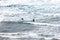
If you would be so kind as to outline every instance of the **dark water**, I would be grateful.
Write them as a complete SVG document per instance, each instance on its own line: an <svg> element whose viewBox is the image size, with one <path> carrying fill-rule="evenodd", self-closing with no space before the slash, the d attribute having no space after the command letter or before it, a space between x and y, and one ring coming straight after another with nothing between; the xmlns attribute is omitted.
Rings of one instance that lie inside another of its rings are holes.
<svg viewBox="0 0 60 40"><path fill-rule="evenodd" d="M14 33L14 32L17 33L17 32L23 32L24 33L24 32L27 32L28 33L26 36L28 35L30 35L30 36L28 36L28 38L24 38L22 37L22 38L9 38L9 37L0 37L0 40L55 40L55 39L45 39L44 37L47 37L48 38L48 37L53 37L56 36L54 34L57 34L60 33L59 29L60 27L57 26L47 26L47 25L44 25L42 24L42 25L34 25L34 24L26 23L26 22L2 22L0 23L0 33ZM30 32L30 34L28 32ZM42 37L41 39L40 37ZM36 37L38 37L36 38ZM31 33L32 32L32 33ZM50 35L49 34L50 34ZM23 36L24 36L24 35Z"/></svg>
<svg viewBox="0 0 60 40"><path fill-rule="evenodd" d="M18 22L4 22L0 23L0 32L24 32L31 31L37 28L36 27L36 26L31 24Z"/></svg>

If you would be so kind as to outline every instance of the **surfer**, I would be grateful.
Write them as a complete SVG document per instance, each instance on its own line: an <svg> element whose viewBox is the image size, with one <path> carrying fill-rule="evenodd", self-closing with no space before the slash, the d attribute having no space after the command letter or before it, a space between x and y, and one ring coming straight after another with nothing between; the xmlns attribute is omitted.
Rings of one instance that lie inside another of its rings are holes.
<svg viewBox="0 0 60 40"><path fill-rule="evenodd" d="M34 22L35 22L35 19L31 20Z"/></svg>
<svg viewBox="0 0 60 40"><path fill-rule="evenodd" d="M20 19L23 20L23 18Z"/></svg>

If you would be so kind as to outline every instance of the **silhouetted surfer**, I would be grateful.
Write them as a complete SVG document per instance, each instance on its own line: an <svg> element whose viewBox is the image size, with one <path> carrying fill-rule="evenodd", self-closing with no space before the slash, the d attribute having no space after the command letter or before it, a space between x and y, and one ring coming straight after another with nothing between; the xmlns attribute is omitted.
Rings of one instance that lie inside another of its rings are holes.
<svg viewBox="0 0 60 40"><path fill-rule="evenodd" d="M35 19L31 20L34 22L35 22Z"/></svg>
<svg viewBox="0 0 60 40"><path fill-rule="evenodd" d="M23 20L23 18L20 19Z"/></svg>

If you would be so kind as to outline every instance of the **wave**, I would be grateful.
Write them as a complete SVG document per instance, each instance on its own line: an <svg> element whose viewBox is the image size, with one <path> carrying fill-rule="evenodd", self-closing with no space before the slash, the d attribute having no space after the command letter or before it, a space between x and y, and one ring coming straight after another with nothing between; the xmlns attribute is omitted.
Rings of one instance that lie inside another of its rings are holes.
<svg viewBox="0 0 60 40"><path fill-rule="evenodd" d="M33 38L38 39L36 38L41 39L60 39L60 38L55 37L51 36L53 37L47 37L38 36L39 33L27 32L23 33L25 32L18 32L16 33L0 33L1 38L2 37L9 38L13 38L11 39L15 38L13 39L24 38L28 38L26 39L30 38L35 39ZM48 34L46 35L48 36Z"/></svg>
<svg viewBox="0 0 60 40"><path fill-rule="evenodd" d="M57 31L56 30L57 30L57 26L59 26L58 28L60 27L60 25L57 24L50 24L50 23L38 23L38 22L23 22L23 23L27 23L27 24L39 25L40 28L38 30L33 30L28 32L16 32L16 33L0 33L0 35L1 37L8 37L8 38L45 38L46 39L58 38L59 37L58 33L56 33ZM11 23L11 22L7 22L7 23ZM53 28L49 27L52 26ZM38 33L38 32L41 32L41 33ZM54 34L51 34L51 33L54 33ZM36 27L34 26L34 27ZM49 29L51 29L49 30ZM37 32L37 31L39 31ZM48 31L50 31L48 32ZM7 24L8 25L8 24ZM13 25L13 24L12 24ZM19 24L20 25L20 24ZM37 26L38 27L38 26ZM40 29L41 28L41 29ZM43 33L43 34L42 34Z"/></svg>
<svg viewBox="0 0 60 40"><path fill-rule="evenodd" d="M18 23L29 24L39 25L44 26L42 25L47 26L60 26L60 24L59 24L47 23L38 22L34 22L30 21L31 22L27 21L23 21L21 20L19 21L3 21L0 23Z"/></svg>
<svg viewBox="0 0 60 40"><path fill-rule="evenodd" d="M15 38L30 38L28 37L34 38L38 38L37 34L28 32L23 33L25 32L19 32L17 33L0 33L0 36L3 37Z"/></svg>
<svg viewBox="0 0 60 40"><path fill-rule="evenodd" d="M51 26L60 26L60 24L55 24L45 23L33 22L26 22L28 23L36 25L40 25Z"/></svg>
<svg viewBox="0 0 60 40"><path fill-rule="evenodd" d="M53 24L55 23L51 23L39 22L34 22L31 20L25 21L27 20L21 20L19 21L1 21L0 23L17 23L28 24L38 25L43 26L50 26L48 27L53 26L54 27L58 26L59 27L60 26L59 22L57 25L57 23Z"/></svg>

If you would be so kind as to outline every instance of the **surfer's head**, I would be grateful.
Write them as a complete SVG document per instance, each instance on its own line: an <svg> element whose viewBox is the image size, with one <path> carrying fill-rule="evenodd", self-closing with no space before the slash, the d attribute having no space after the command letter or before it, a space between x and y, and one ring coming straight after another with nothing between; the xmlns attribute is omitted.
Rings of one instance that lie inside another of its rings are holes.
<svg viewBox="0 0 60 40"><path fill-rule="evenodd" d="M35 22L35 19L31 20L34 22Z"/></svg>
<svg viewBox="0 0 60 40"><path fill-rule="evenodd" d="M23 18L20 19L23 20Z"/></svg>

